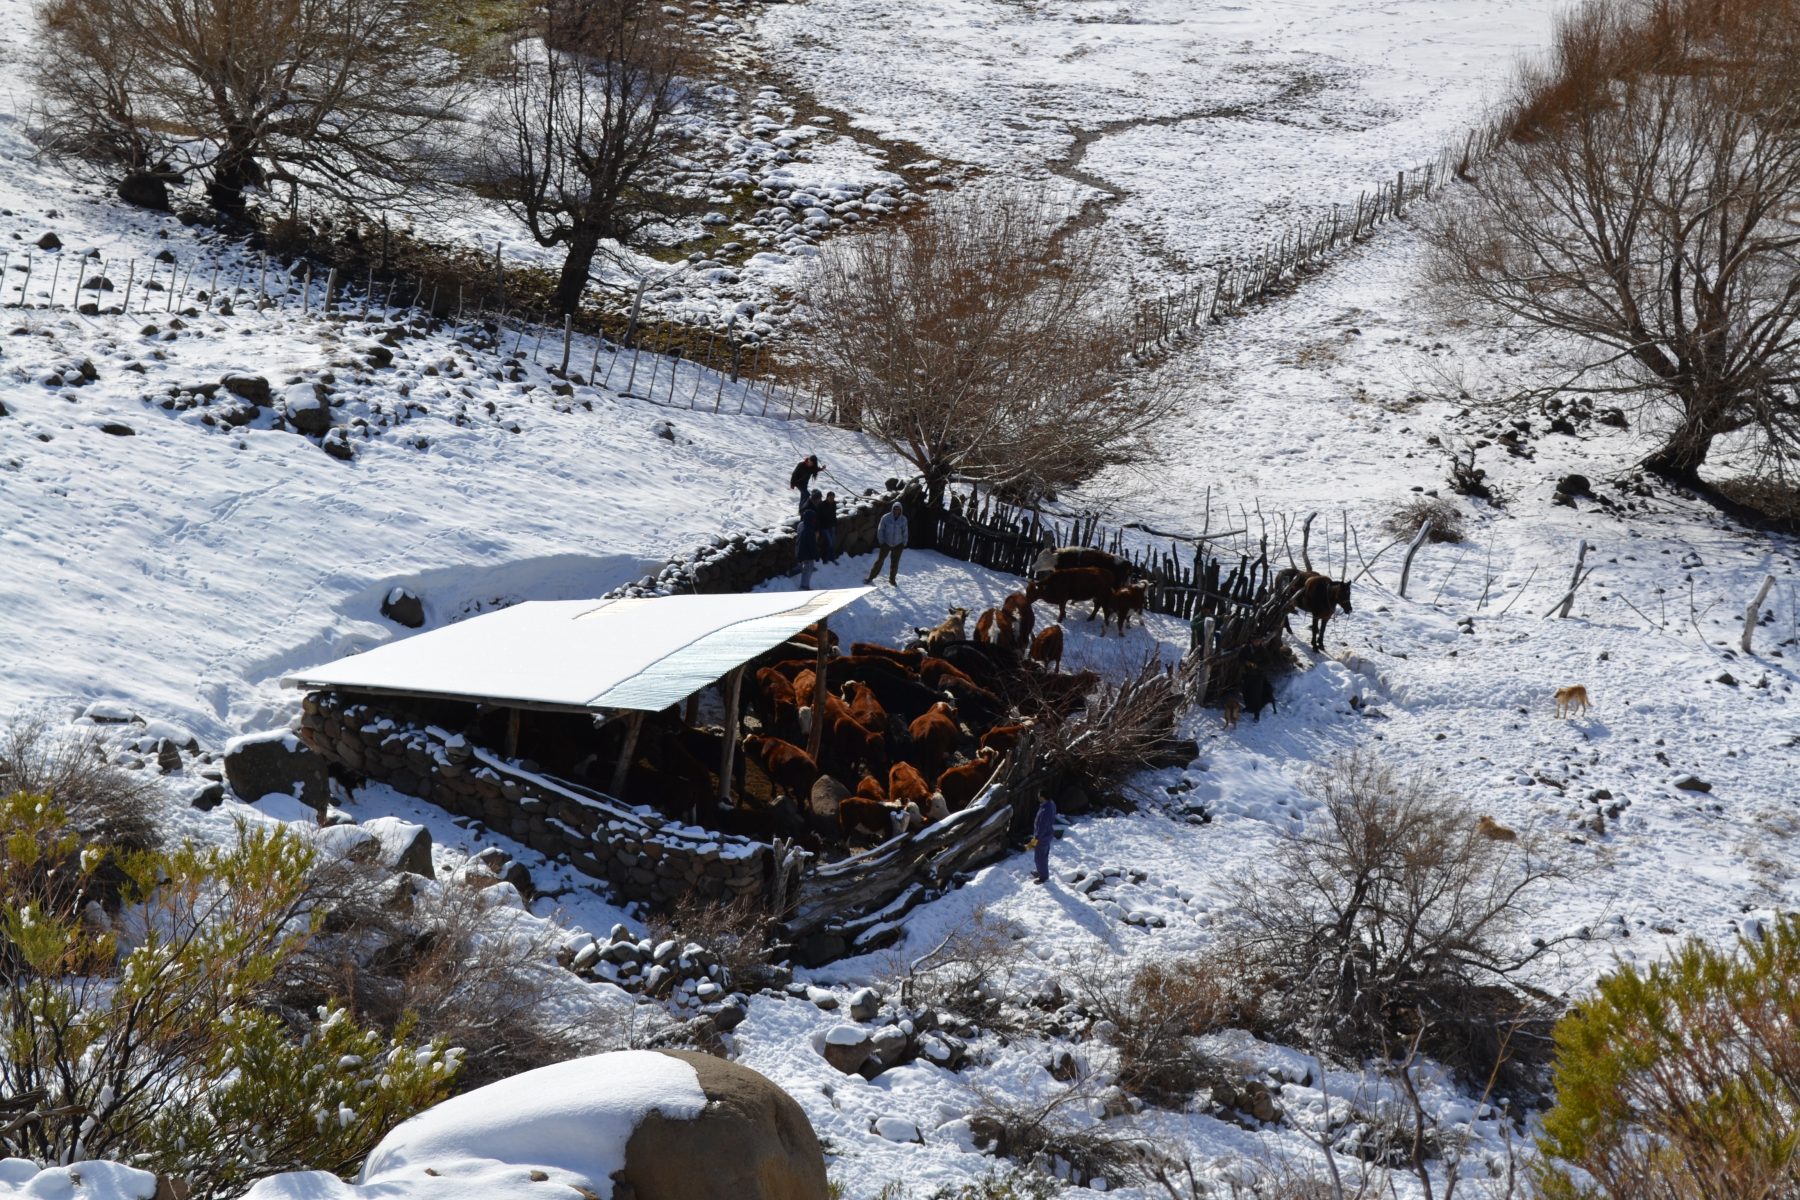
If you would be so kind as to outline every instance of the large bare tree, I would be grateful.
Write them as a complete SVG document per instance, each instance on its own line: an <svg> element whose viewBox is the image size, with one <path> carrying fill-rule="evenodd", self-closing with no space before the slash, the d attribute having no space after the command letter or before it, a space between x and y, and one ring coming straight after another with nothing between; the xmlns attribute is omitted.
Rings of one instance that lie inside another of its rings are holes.
<svg viewBox="0 0 1800 1200"><path fill-rule="evenodd" d="M683 130L680 116L694 101L682 71L693 49L683 16L666 12L660 0L552 0L534 9L534 36L520 41L503 83L504 100L484 143L481 167L485 183L514 211L539 244L567 250L554 297L560 313L577 310L602 241L628 242L647 222L669 215L672 201L658 185L675 158Z"/></svg>
<svg viewBox="0 0 1800 1200"><path fill-rule="evenodd" d="M406 0L51 0L39 10L46 46L38 73L51 133L78 150L113 154L124 172L145 171L156 158L205 173L212 202L228 211L243 207L245 189L275 180L295 181L341 200L395 202L428 177L435 159L431 131L451 115L456 97L455 65L423 44L419 8Z"/></svg>
<svg viewBox="0 0 1800 1200"><path fill-rule="evenodd" d="M1062 198L1044 190L989 188L939 198L920 216L827 243L807 293L817 323L806 371L836 400L841 418L877 436L924 474L936 500L953 475L1024 493L1045 492L1077 482L1105 466L1136 460L1145 453L1143 435L1168 409L1167 393L1122 370L1132 341L1104 242L1068 225L1074 211Z"/></svg>
<svg viewBox="0 0 1800 1200"><path fill-rule="evenodd" d="M1642 9L1604 0L1565 19L1553 61L1523 77L1513 139L1474 171L1471 187L1436 230L1436 278L1507 325L1549 332L1576 347L1567 389L1617 392L1637 400L1641 419L1660 439L1645 466L1692 484L1720 437L1762 453L1764 467L1786 474L1800 451L1800 82L1800 49L1794 0L1672 0Z"/></svg>

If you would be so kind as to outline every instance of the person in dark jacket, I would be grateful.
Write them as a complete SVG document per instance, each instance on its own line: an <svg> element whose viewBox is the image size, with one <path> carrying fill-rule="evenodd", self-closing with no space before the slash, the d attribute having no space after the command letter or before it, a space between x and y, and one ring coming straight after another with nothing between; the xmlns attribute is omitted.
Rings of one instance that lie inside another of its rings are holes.
<svg viewBox="0 0 1800 1200"><path fill-rule="evenodd" d="M1057 810L1053 800L1047 796L1042 799L1035 815L1031 844L1034 851L1035 879L1038 884L1047 883L1049 878L1048 865L1050 844L1054 835Z"/></svg>
<svg viewBox="0 0 1800 1200"><path fill-rule="evenodd" d="M790 477L790 490L799 490L798 508L802 509L806 508L812 495L810 488L811 481L824 469L816 455L809 455L796 466Z"/></svg>
<svg viewBox="0 0 1800 1200"><path fill-rule="evenodd" d="M816 509L808 506L801 509L800 520L796 535L796 551L801 590L811 590L812 578L818 556L818 530Z"/></svg>
<svg viewBox="0 0 1800 1200"><path fill-rule="evenodd" d="M838 515L838 506L835 492L827 492L817 506L820 558L827 563L834 563L838 556L835 527Z"/></svg>

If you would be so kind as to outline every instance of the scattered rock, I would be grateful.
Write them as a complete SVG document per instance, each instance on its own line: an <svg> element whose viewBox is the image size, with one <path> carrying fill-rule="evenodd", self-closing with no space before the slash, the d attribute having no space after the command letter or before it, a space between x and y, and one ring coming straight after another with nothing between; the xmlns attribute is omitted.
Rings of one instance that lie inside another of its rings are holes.
<svg viewBox="0 0 1800 1200"><path fill-rule="evenodd" d="M223 759L226 780L239 798L248 803L272 793L294 797L322 813L330 800L327 774L322 760L288 731L277 731L238 738L226 746Z"/></svg>
<svg viewBox="0 0 1800 1200"><path fill-rule="evenodd" d="M871 1131L890 1141L910 1143L922 1143L923 1139L916 1124L909 1120L894 1116L883 1116L871 1120Z"/></svg>
<svg viewBox="0 0 1800 1200"><path fill-rule="evenodd" d="M1690 774L1678 779L1673 785L1676 789L1700 793L1710 793L1713 785Z"/></svg>
<svg viewBox="0 0 1800 1200"><path fill-rule="evenodd" d="M389 868L429 878L435 878L432 856L432 840L430 832L426 827L393 817L376 817L364 822L362 827L377 838L380 845L380 861Z"/></svg>
<svg viewBox="0 0 1800 1200"><path fill-rule="evenodd" d="M330 428L321 441L321 448L330 456L341 461L350 461L354 459L355 452L346 429L341 426Z"/></svg>
<svg viewBox="0 0 1800 1200"><path fill-rule="evenodd" d="M226 375L221 381L223 388L257 406L269 405L271 399L271 389L268 380L262 376L240 375Z"/></svg>
<svg viewBox="0 0 1800 1200"><path fill-rule="evenodd" d="M385 597L380 609L381 615L405 627L416 629L423 626L425 619L421 598L402 587L396 586Z"/></svg>
<svg viewBox="0 0 1800 1200"><path fill-rule="evenodd" d="M120 200L136 207L165 212L170 210L170 202L167 178L162 174L151 172L135 172L126 175L117 186L116 193Z"/></svg>
<svg viewBox="0 0 1800 1200"><path fill-rule="evenodd" d="M165 775L181 770L183 763L180 749L171 739L163 738L156 743L155 756L160 771Z"/></svg>
<svg viewBox="0 0 1800 1200"><path fill-rule="evenodd" d="M36 242L36 246L40 249L46 251L53 251L61 249L64 242L53 232L46 231Z"/></svg>
<svg viewBox="0 0 1800 1200"><path fill-rule="evenodd" d="M863 987L852 993L849 1002L849 1013L853 1020L864 1022L871 1021L879 1014L882 998L879 992L869 987Z"/></svg>
<svg viewBox="0 0 1800 1200"><path fill-rule="evenodd" d="M325 436L331 429L331 411L326 398L317 384L304 382L287 387L282 394L282 415L299 433L309 436Z"/></svg>
<svg viewBox="0 0 1800 1200"><path fill-rule="evenodd" d="M840 1024L827 1031L822 1052L823 1057L834 1067L845 1074L857 1074L874 1050L874 1039L859 1027L848 1024Z"/></svg>
<svg viewBox="0 0 1800 1200"><path fill-rule="evenodd" d="M135 436L135 430L130 426L120 422L107 422L100 426L101 432L114 436L127 437Z"/></svg>

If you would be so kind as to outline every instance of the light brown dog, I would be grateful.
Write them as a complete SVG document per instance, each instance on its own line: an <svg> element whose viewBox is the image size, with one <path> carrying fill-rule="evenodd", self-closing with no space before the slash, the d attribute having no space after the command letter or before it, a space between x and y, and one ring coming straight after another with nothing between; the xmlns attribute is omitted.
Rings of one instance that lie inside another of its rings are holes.
<svg viewBox="0 0 1800 1200"><path fill-rule="evenodd" d="M1557 717L1570 716L1576 706L1584 713L1589 709L1590 702L1584 685L1573 685L1557 689L1554 695Z"/></svg>
<svg viewBox="0 0 1800 1200"><path fill-rule="evenodd" d="M1226 730L1232 730L1236 728L1242 709L1242 697L1241 692L1233 690L1226 693L1223 699L1223 725Z"/></svg>
<svg viewBox="0 0 1800 1200"><path fill-rule="evenodd" d="M1516 840L1516 832L1496 822L1489 815L1483 815L1478 818L1477 827L1477 834L1484 838L1496 841L1511 842Z"/></svg>

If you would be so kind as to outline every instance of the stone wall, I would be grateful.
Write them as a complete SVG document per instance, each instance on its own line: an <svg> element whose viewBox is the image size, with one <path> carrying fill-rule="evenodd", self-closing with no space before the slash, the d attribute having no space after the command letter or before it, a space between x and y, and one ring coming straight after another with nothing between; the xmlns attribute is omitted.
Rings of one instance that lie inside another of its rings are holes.
<svg viewBox="0 0 1800 1200"><path fill-rule="evenodd" d="M707 593L737 593L753 591L759 585L790 572L795 564L795 517L780 528L747 534L716 535L709 544L671 559L657 576L646 576L608 592L607 597ZM924 499L923 480L904 481L890 479L883 490L859 497L840 496L837 530L839 552L852 556L870 553L875 549L878 523L896 499L902 502L910 519L915 517Z"/></svg>
<svg viewBox="0 0 1800 1200"><path fill-rule="evenodd" d="M298 735L316 753L351 770L483 824L551 857L566 857L581 871L609 882L623 898L662 904L693 893L716 898L765 897L771 889L775 852L767 845L672 822L653 811L576 792L522 770L439 728L404 724L370 706L331 692L314 692L305 697Z"/></svg>

